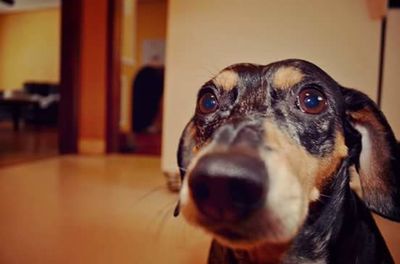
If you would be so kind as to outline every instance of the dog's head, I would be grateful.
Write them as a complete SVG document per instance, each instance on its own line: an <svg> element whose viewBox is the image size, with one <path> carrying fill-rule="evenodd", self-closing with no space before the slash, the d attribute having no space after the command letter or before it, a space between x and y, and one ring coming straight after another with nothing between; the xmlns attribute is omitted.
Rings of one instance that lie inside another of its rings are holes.
<svg viewBox="0 0 400 264"><path fill-rule="evenodd" d="M178 161L183 180L180 196L181 211L188 221L202 227L213 235L221 244L236 248L249 248L264 242L285 243L294 238L309 215L310 205L322 198L325 189L336 177L345 160L355 165L360 175L364 201L370 209L388 218L400 220L399 159L399 153L393 133L383 115L366 95L351 89L343 88L322 70L313 64L302 60L286 60L267 65L239 64L228 67L202 86L199 92L195 114L186 127L182 135L178 153Z"/></svg>

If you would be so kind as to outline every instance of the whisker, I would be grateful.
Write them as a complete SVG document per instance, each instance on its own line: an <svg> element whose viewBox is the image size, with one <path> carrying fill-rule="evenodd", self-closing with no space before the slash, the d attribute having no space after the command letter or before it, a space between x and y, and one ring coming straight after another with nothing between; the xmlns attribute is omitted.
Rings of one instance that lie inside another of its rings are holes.
<svg viewBox="0 0 400 264"><path fill-rule="evenodd" d="M165 184L161 184L161 185L155 187L148 191L142 195L137 199L135 201L132 206L134 206L141 202L145 199L147 198L158 191L165 188Z"/></svg>
<svg viewBox="0 0 400 264"><path fill-rule="evenodd" d="M161 217L160 221L157 225L157 227L155 233L156 240L157 242L160 240L163 229L165 226L168 220L171 219L173 208L170 206L173 204L169 203L167 205L168 207L163 209L161 212Z"/></svg>
<svg viewBox="0 0 400 264"><path fill-rule="evenodd" d="M147 224L145 228L146 232L150 234L154 234L154 229L158 230L158 228L154 228L159 226L160 224L159 222L161 218L161 222L165 220L162 220L165 218L167 213L171 212L173 205L176 201L175 199L173 200L169 200L168 198L168 201L162 205L158 207L159 209L151 211L150 212L150 218L147 222Z"/></svg>
<svg viewBox="0 0 400 264"><path fill-rule="evenodd" d="M216 66L214 65L212 68L214 69L211 69L211 66L210 66L206 68L207 67L202 67L202 69L201 69L205 74L206 72L205 76L206 74L208 78L212 78L222 69L220 69Z"/></svg>
<svg viewBox="0 0 400 264"><path fill-rule="evenodd" d="M162 208L157 211L157 214L161 214L165 213L166 210L171 210L172 213L173 212L174 206L173 206L176 202L175 198L174 200L170 200L162 206ZM171 217L172 215L172 214L171 212Z"/></svg>
<svg viewBox="0 0 400 264"><path fill-rule="evenodd" d="M178 168L183 172L186 173L187 169L179 166Z"/></svg>
<svg viewBox="0 0 400 264"><path fill-rule="evenodd" d="M320 193L320 196L328 198L333 197L330 195L328 195Z"/></svg>

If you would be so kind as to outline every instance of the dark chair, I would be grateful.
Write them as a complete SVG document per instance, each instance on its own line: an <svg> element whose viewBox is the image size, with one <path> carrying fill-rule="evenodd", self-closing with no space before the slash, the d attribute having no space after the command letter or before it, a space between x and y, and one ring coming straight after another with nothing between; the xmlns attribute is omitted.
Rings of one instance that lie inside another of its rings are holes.
<svg viewBox="0 0 400 264"><path fill-rule="evenodd" d="M8 112L8 107L3 105L0 105L0 121L7 120L9 120L11 117L11 115L9 111ZM0 91L0 97L3 97L4 91Z"/></svg>
<svg viewBox="0 0 400 264"><path fill-rule="evenodd" d="M133 84L132 100L133 104L132 109L132 122L133 132L139 133L144 132L152 125L159 111L161 111L160 104L163 92L164 72L164 68L158 67L146 66L140 69L135 78Z"/></svg>
<svg viewBox="0 0 400 264"><path fill-rule="evenodd" d="M24 91L28 94L33 96L37 96L38 102L37 104L30 105L26 110L24 114L24 118L26 123L37 125L53 125L57 124L58 117L59 95L59 88L57 84L48 83L32 82L28 82L24 84Z"/></svg>

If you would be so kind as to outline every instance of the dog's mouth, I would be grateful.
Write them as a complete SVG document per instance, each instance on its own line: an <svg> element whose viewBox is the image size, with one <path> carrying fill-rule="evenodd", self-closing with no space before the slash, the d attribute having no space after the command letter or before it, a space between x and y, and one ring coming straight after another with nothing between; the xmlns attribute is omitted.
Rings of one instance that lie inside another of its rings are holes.
<svg viewBox="0 0 400 264"><path fill-rule="evenodd" d="M247 237L244 237L243 234L241 234L238 232L229 228L221 228L214 231L216 234L216 235L220 236L228 240L233 241L241 241L245 239L247 239Z"/></svg>
<svg viewBox="0 0 400 264"><path fill-rule="evenodd" d="M251 248L256 246L262 243L264 241L261 239L256 239L253 234L249 232L243 233L243 231L241 230L237 230L237 228L232 228L226 227L228 228L222 228L216 229L212 231L213 233L214 238L218 240L221 244L228 246L232 248L244 249L245 248Z"/></svg>

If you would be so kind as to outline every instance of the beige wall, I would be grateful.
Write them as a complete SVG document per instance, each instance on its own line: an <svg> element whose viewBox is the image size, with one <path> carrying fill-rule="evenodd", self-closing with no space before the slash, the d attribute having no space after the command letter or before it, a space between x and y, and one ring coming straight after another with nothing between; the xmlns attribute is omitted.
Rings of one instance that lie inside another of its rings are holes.
<svg viewBox="0 0 400 264"><path fill-rule="evenodd" d="M318 64L342 84L358 88L375 98L377 81L380 22L369 18L365 0L295 0L268 1L262 0L243 1L239 0L205 0L199 1L171 0L169 7L165 101L162 168L168 172L176 170L176 151L180 134L184 126L194 111L196 91L205 81L229 64L240 62L249 62L265 64L277 60L295 57L310 60Z"/></svg>
<svg viewBox="0 0 400 264"><path fill-rule="evenodd" d="M29 81L40 81L59 82L60 48L60 8L53 8L38 11L29 11L5 14L0 14L0 90L17 89L22 87L24 82Z"/></svg>
<svg viewBox="0 0 400 264"><path fill-rule="evenodd" d="M389 10L387 21L387 28L384 71L382 102L382 110L386 115L396 135L398 140L400 140L400 64L400 9Z"/></svg>
<svg viewBox="0 0 400 264"><path fill-rule="evenodd" d="M121 40L122 38L121 57L121 86L120 103L121 101L120 110L120 117L119 126L121 131L126 132L130 131L131 126L130 122L131 118L131 80L136 68L135 63L137 62L136 55L136 40L135 36L137 31L137 26L136 22L137 18L137 0L122 0L123 6L122 33Z"/></svg>

